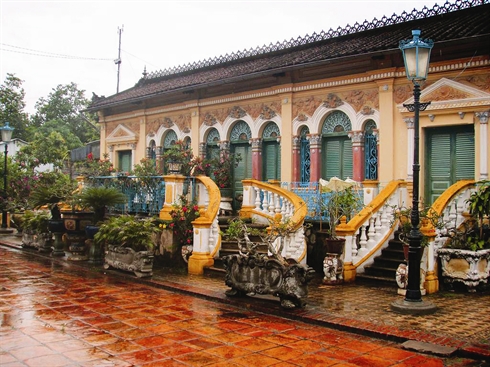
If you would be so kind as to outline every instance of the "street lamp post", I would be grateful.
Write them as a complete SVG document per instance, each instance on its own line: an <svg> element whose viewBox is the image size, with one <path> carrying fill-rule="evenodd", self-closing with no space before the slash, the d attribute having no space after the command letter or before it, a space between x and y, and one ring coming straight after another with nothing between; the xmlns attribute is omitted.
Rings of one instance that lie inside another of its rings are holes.
<svg viewBox="0 0 490 367"><path fill-rule="evenodd" d="M8 152L8 145L11 140L12 134L14 128L9 126L9 122L5 122L4 126L0 128L1 132L2 140L5 146L4 157L4 168L3 197L4 203L7 199L7 186L8 166L7 162ZM2 222L1 227L3 232L8 231L7 229L8 225L7 220L7 211L3 207L2 214Z"/></svg>
<svg viewBox="0 0 490 367"><path fill-rule="evenodd" d="M408 237L409 241L408 272L408 281L405 298L392 303L391 308L395 311L408 314L429 314L435 312L436 308L432 303L422 300L420 288L420 267L422 234L419 228L420 221L419 202L419 174L420 170L419 157L419 112L425 110L430 103L420 103L420 83L426 80L429 67L430 53L433 46L433 41L420 39L421 30L412 30L413 39L400 41L399 47L402 51L403 55L407 78L414 84L413 95L414 93L414 103L409 105L404 105L410 112L414 112L414 133L413 172L413 186L411 220L411 230Z"/></svg>

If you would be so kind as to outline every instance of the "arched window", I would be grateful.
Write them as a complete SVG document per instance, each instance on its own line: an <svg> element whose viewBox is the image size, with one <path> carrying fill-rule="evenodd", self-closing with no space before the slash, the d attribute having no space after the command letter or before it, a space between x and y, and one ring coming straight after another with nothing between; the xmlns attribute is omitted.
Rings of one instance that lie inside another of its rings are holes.
<svg viewBox="0 0 490 367"><path fill-rule="evenodd" d="M369 120L365 123L364 130L364 155L365 171L364 175L366 180L377 180L378 156L377 139L374 133L374 129L376 129L376 124L373 120Z"/></svg>
<svg viewBox="0 0 490 367"><path fill-rule="evenodd" d="M262 165L262 173L263 181L274 180L280 180L281 172L281 161L280 146L278 139L280 136L280 131L276 123L272 122L269 122L264 129L262 136L262 154L263 158Z"/></svg>
<svg viewBox="0 0 490 367"><path fill-rule="evenodd" d="M300 136L300 182L306 183L310 181L310 167L311 163L310 150L310 143L306 136L309 134L309 128L305 126L301 129Z"/></svg>
<svg viewBox="0 0 490 367"><path fill-rule="evenodd" d="M212 128L208 133L206 140L206 158L209 159L214 159L219 157L220 151L219 153L220 147L219 149L220 136L218 130L214 128Z"/></svg>
<svg viewBox="0 0 490 367"><path fill-rule="evenodd" d="M353 129L349 118L343 111L334 111L327 116L322 127L322 178L329 180L332 176L344 179L353 177L353 166L352 143L347 133Z"/></svg>

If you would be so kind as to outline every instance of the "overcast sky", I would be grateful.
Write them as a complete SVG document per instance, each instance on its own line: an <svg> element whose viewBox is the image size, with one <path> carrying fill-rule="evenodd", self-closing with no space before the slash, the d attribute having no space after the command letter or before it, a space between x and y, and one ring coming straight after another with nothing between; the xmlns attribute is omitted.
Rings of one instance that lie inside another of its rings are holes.
<svg viewBox="0 0 490 367"><path fill-rule="evenodd" d="M118 58L119 28L123 29L121 37L121 52L120 91L130 88L141 78L145 65L148 72L156 71L286 40L350 25L412 10L445 3L437 0L385 1L356 0L239 1L235 0L161 1L81 1L69 0L47 1L0 0L0 76L2 85L8 73L13 73L24 81L23 86L26 92L26 112L33 114L35 102L42 97L46 97L59 84L75 83L84 91L87 98L91 98L92 93L108 96L116 93L117 81L117 66L113 61Z"/></svg>

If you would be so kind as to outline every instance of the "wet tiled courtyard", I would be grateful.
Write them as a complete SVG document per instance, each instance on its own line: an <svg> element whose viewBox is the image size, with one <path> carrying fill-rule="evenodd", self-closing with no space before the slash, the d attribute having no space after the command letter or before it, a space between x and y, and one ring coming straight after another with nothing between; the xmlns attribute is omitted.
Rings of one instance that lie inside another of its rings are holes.
<svg viewBox="0 0 490 367"><path fill-rule="evenodd" d="M455 357L445 359L402 349L399 343L346 332L307 322L294 321L314 317L332 324L350 321L356 329L365 326L374 327L378 312L386 312L391 294L380 297L350 286L331 288L320 284L312 285L311 300L306 309L291 311L286 319L274 300L245 299L240 308L227 301L222 292L228 288L221 281L211 278L172 274L159 274L146 284L126 277L57 259L53 260L23 251L0 246L0 366L245 366L444 366L483 365L481 361ZM435 333L426 335L427 317L411 319L405 330L409 333L444 338L453 343L458 340L465 342L479 334L457 320L453 314L446 317L447 326L434 325ZM402 330L398 325L408 317L391 314L379 328ZM328 292L338 295L342 288L343 301L319 297ZM473 327L486 321L483 316L473 322ZM439 313L431 323L440 322L445 317ZM456 295L449 300L458 302L460 296ZM258 309L249 305L259 304ZM454 329L462 329L459 335Z"/></svg>

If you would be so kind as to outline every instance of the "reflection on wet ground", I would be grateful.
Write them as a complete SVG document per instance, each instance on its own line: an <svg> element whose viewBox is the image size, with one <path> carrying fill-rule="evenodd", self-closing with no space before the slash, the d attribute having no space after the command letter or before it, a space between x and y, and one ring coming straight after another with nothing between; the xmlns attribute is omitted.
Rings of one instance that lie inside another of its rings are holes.
<svg viewBox="0 0 490 367"><path fill-rule="evenodd" d="M480 337L477 331L457 320L457 312L475 312L480 315L471 325L488 331L484 316L488 311L488 297L479 297L487 305L482 309L472 305L441 309L441 313L432 317L410 318L388 312L393 296L393 290L351 286L325 287L319 281L312 284L309 303L306 309L289 311L286 319L276 299L266 297L241 300L241 308L236 308L223 294L227 288L220 279L159 272L151 281L153 287L117 276L77 265L0 247L0 362L1 366L230 366L404 366L481 365L481 362L460 358L442 359L401 349L398 344L293 320L324 321L332 324L350 321L355 328L376 325L381 330L416 333L424 337L426 330L434 332L428 336L443 340L444 330L450 325L463 331L457 338L444 337L450 342L469 343L465 336ZM432 298L432 302L452 301L463 306L465 298L458 295L448 297L440 295ZM206 301L205 296L220 302ZM170 291L172 285L178 292ZM388 316L378 320L384 313ZM439 324L445 316L444 325ZM268 315L256 311L267 311Z"/></svg>

